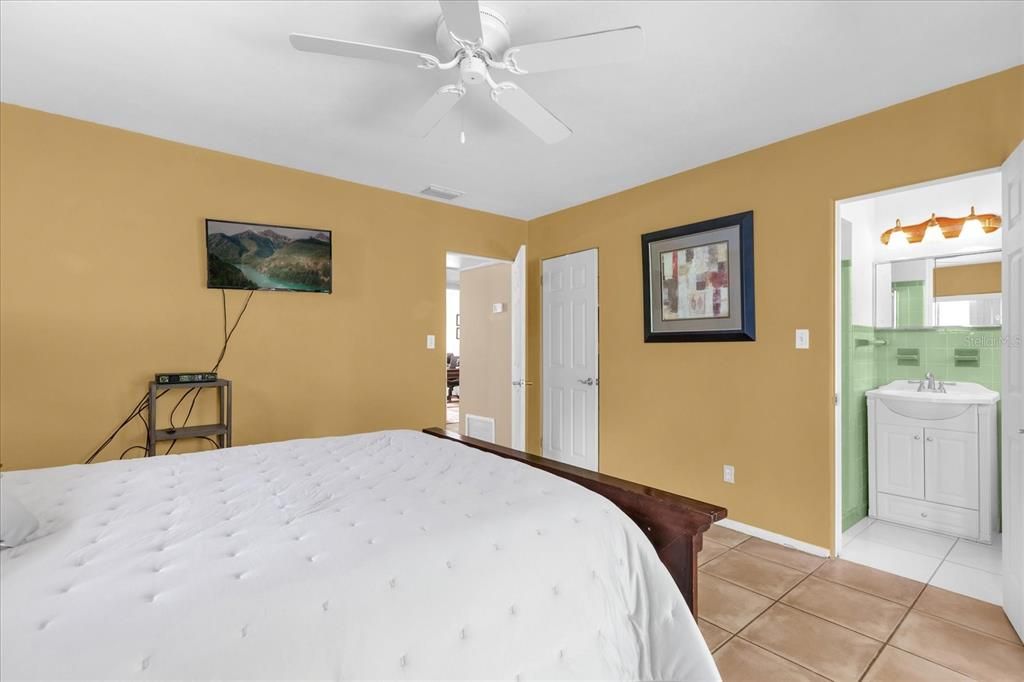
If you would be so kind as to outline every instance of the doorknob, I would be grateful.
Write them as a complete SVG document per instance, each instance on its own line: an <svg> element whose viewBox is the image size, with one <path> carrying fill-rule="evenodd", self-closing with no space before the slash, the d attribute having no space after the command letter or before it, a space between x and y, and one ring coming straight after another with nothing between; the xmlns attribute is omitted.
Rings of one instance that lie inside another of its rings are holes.
<svg viewBox="0 0 1024 682"><path fill-rule="evenodd" d="M533 385L533 382L529 381L519 380L512 381L512 385L517 387L528 386Z"/></svg>
<svg viewBox="0 0 1024 682"><path fill-rule="evenodd" d="M578 382L585 385L591 386L595 384L594 379L590 378L586 378L588 379L579 379Z"/></svg>

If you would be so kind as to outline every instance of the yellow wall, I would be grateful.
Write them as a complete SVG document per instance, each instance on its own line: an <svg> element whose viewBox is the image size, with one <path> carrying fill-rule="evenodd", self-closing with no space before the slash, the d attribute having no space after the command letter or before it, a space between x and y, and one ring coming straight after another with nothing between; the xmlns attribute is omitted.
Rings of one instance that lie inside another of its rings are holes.
<svg viewBox="0 0 1024 682"><path fill-rule="evenodd" d="M529 223L528 378L534 382L528 416L530 448L540 449L540 259L595 247L599 249L600 355L600 467L603 472L725 505L731 518L825 547L833 546L833 398L834 204L836 200L1000 165L1024 136L1024 66L1010 70L540 218ZM756 343L643 343L640 234L751 209L755 212ZM794 350L794 329L810 329L811 350ZM736 466L736 484L722 483L722 464Z"/></svg>
<svg viewBox="0 0 1024 682"><path fill-rule="evenodd" d="M605 472L726 505L732 518L823 546L832 546L833 267L834 200L995 166L1024 138L1024 67L1020 67L525 223L20 108L0 105L0 454L7 469L79 462L136 400L153 371L202 369L213 362L220 345L220 293L204 288L203 217L213 217L333 229L335 294L257 293L221 370L236 381L236 443L443 423L444 352L424 350L424 335L444 333L444 255L447 250L510 259L529 235L528 355L528 444L540 451L540 259L597 246L599 250L601 321L601 469ZM755 210L757 341L753 343L643 344L642 338L640 234L749 209ZM793 350L793 329L811 329L811 350ZM736 465L737 484L720 482L724 463ZM141 438L137 424L110 452Z"/></svg>
<svg viewBox="0 0 1024 682"><path fill-rule="evenodd" d="M216 359L221 339L221 292L205 289L204 217L333 229L334 294L256 292L220 370L235 381L235 444L400 427L415 428L444 423L445 358L443 344L426 351L425 335L444 337L445 250L511 259L526 236L525 223L4 104L0 110L0 451L4 469L78 463L101 441L141 395L153 372L208 369ZM109 451L115 456L129 443L144 440L138 422ZM245 294L229 291L229 303L235 310ZM180 452L203 447L196 443L179 446Z"/></svg>
<svg viewBox="0 0 1024 682"><path fill-rule="evenodd" d="M933 293L934 297L995 293L1001 292L1001 262L935 268L933 272Z"/></svg>
<svg viewBox="0 0 1024 682"><path fill-rule="evenodd" d="M495 418L495 443L510 446L511 390L511 318L508 309L511 296L511 265L505 262L492 265L465 270L460 273L460 312L461 316L460 361L460 433L465 433L466 414ZM493 303L504 303L505 311L501 313L492 313Z"/></svg>

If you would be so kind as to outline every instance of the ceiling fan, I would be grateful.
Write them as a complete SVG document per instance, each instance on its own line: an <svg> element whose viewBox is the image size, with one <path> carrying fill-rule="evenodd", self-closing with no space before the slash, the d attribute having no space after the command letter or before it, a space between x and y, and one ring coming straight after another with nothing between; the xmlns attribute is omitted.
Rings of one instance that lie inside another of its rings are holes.
<svg viewBox="0 0 1024 682"><path fill-rule="evenodd" d="M490 72L491 68L519 75L570 68L608 64L637 58L643 53L643 31L638 25L512 47L508 23L501 15L473 0L441 0L436 35L438 53L445 59L421 52L303 34L290 34L290 43L298 50L352 58L385 61L411 68L445 71L459 67L458 82L440 87L415 115L412 126L413 134L424 138L445 116L466 93L466 86L485 84L490 88L490 98L546 143L557 143L572 134L572 130L512 81L496 82Z"/></svg>

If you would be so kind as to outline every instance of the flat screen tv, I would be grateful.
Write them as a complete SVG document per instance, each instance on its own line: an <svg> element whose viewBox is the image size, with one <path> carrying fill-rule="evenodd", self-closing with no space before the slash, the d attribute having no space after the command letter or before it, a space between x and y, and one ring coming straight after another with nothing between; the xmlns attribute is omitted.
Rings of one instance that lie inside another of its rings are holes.
<svg viewBox="0 0 1024 682"><path fill-rule="evenodd" d="M332 292L332 248L330 231L210 219L206 219L207 258L207 288L228 289L317 292L328 293Z"/></svg>

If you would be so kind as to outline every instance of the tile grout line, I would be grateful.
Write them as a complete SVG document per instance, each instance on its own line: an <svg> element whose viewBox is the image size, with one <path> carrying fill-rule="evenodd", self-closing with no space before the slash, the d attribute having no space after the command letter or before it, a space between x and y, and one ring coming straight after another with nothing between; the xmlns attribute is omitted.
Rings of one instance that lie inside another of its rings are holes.
<svg viewBox="0 0 1024 682"><path fill-rule="evenodd" d="M926 582L926 585L931 585L931 582L942 566L948 559L953 550L959 542L961 538L957 538L947 551Z"/></svg>
<svg viewBox="0 0 1024 682"><path fill-rule="evenodd" d="M782 603L783 605L815 618L819 619L825 622L829 623L860 636L868 638L868 639L881 644L878 650L866 667L864 671L858 679L861 680L865 676L877 659L878 657L888 644L888 639L886 641L882 641L843 625L835 622L813 613L804 610L794 605L780 601L786 596L813 575L813 572L808 575L779 598L775 603ZM861 590L857 590L841 583L831 581L827 581L832 583L849 589L853 589L859 593L879 598L901 606L906 606L896 602L892 602L882 597L865 592ZM889 639L891 639L892 635L895 633L902 621L910 611L912 607L907 607L900 621L890 634ZM826 676L822 673L812 670L801 665L801 666L810 671L825 678ZM762 612L746 626L743 628L745 629L764 614ZM788 661L792 660L777 652L772 652ZM750 641L743 637L744 641ZM790 661L798 665L795 661ZM756 643L752 642L751 643L756 645ZM823 579L819 577L818 580ZM916 597L914 602L916 604Z"/></svg>
<svg viewBox="0 0 1024 682"><path fill-rule="evenodd" d="M791 565L755 554L739 549L743 542L733 548L746 556L757 558L793 570L803 572L803 569L797 568ZM804 554L813 558L821 560L821 564L812 569L812 573L818 569L825 562L830 558L820 557L805 553L790 547L783 545L779 545L780 547ZM725 552L708 561L713 561L725 555Z"/></svg>
<svg viewBox="0 0 1024 682"><path fill-rule="evenodd" d="M752 619L740 629L740 631L732 635L729 640L721 645L720 649L733 639L738 638L745 642L792 664L815 675L825 677L825 676L779 653L766 648L746 638L739 636L742 632L759 619L772 608L779 603L782 598L789 594L792 590L797 588L801 584L812 574L808 572L803 578L790 588L778 598L774 600L772 604ZM747 555L751 557L755 555ZM761 594L759 593L755 592L755 594Z"/></svg>
<svg viewBox="0 0 1024 682"><path fill-rule="evenodd" d="M929 580L924 582L924 587L920 590L902 616L890 634L883 643L882 646L873 658L859 679L862 680L873 667L882 653L887 647L891 647L897 649L906 653L928 661L945 669L950 670L958 674L962 674L930 659L919 656L912 652L905 651L891 644L891 640L900 629L908 616L913 611L921 597L931 584L931 580L945 561L946 561L948 556L961 538L957 538L947 551L928 579ZM863 564L859 564L871 569L886 573L890 573L887 571L883 571L874 567ZM951 621L946 621L940 618L940 619L955 625L960 625L959 623L955 623ZM932 615L925 612L921 612L927 615ZM971 630L973 630L972 628L965 628ZM878 543L883 545L886 543ZM897 576L901 578L905 576ZM918 583L922 581L914 581ZM843 583L835 583L839 585ZM984 635L988 633L980 633ZM927 556L926 554L921 556ZM851 563L857 563L856 561ZM897 601L892 603L898 603ZM862 592L861 590L857 590Z"/></svg>
<svg viewBox="0 0 1024 682"><path fill-rule="evenodd" d="M714 652L710 652L714 655L714 653L721 650L722 649L731 641L735 638L736 634L724 628L722 628L716 624L709 620L708 622L711 623L717 627L719 627L729 633L729 637L716 648ZM716 558L721 557L719 556L724 556L733 550L733 549L734 548L730 547L728 549L720 554ZM698 581L699 579L700 567L699 565L698 568ZM696 617L701 617L698 613ZM759 617L762 614L758 614Z"/></svg>
<svg viewBox="0 0 1024 682"><path fill-rule="evenodd" d="M955 621L948 618L922 609L918 613L970 631L990 639L1020 647L1024 647L1024 640L1014 642L986 631L978 629L967 624ZM945 589L937 587L935 589Z"/></svg>
<svg viewBox="0 0 1024 682"><path fill-rule="evenodd" d="M924 584L922 588L915 597L909 606L892 600L825 577L816 575L817 570L830 561L834 561L840 557L825 559L821 564L810 572L805 574L801 579L777 598L765 595L744 585L735 582L712 573L707 574L718 579L755 594L772 600L772 604L752 619L735 633L729 632L729 637L716 648L716 652L722 650L729 642L738 637L745 642L768 653L772 654L802 669L807 670L817 675L821 674L775 651L766 648L742 636L742 633L752 625L777 604L781 603L797 611L832 624L858 635L864 636L873 641L881 643L880 647L858 680L862 680L874 666L884 650L890 647L929 662L942 668L958 674L963 674L947 666L894 645L891 642L917 604L941 566L945 563L960 539L958 537L941 559L927 581L913 581ZM782 601L789 593L796 589L812 576L820 580L841 586L869 596L875 597L906 609L898 622L885 640L881 641L823 617ZM990 639L1015 646L1019 645L981 630L931 614L926 611L920 611L919 613L984 636ZM746 556L758 559L793 570L799 570L790 565L786 564L738 549L752 536L733 546L728 546L726 550L707 563L725 556L735 550ZM862 564L857 564L884 573L890 572ZM891 574L909 580L913 579ZM799 549L787 548L799 552ZM949 561L958 565L967 565ZM922 556L929 556L920 553L916 553ZM971 595L961 595L969 598ZM989 573L983 569L976 569ZM971 566L967 568L976 568Z"/></svg>
<svg viewBox="0 0 1024 682"><path fill-rule="evenodd" d="M772 605L767 608L740 629L740 631L734 634L715 651L720 650L726 644L733 639L738 637L744 641L775 655L789 662L813 673L825 677L823 674L813 670L783 655L782 654L760 646L756 643L742 636L743 632L752 625L766 613L777 604L781 603L786 606L805 614L844 629L855 634L866 637L875 642L879 642L881 645L861 675L858 680L862 679L872 667L886 647L889 646L889 642L901 625L927 587L927 582L909 606L857 589L841 583L816 576L819 580L825 580L831 583L854 590L862 594L873 596L906 608L902 616L885 641L881 641L842 625L829 620L822 617L781 601L783 598L796 589L815 573L820 567L829 561L835 559L826 559L820 566L804 576L804 577L785 592L779 597L773 601ZM759 595L761 594L744 586L721 577L714 574L710 574L719 579L747 590ZM729 551L723 553L718 556L725 556ZM765 595L760 595L767 598L772 598Z"/></svg>
<svg viewBox="0 0 1024 682"><path fill-rule="evenodd" d="M723 577L716 574L704 571L706 574L717 579L752 593L760 597L774 601L777 601L787 594L788 594L789 589L781 596L777 598L770 595L764 594L747 586L734 581L728 578ZM804 576L798 583L794 584L795 587L808 576Z"/></svg>
<svg viewBox="0 0 1024 682"><path fill-rule="evenodd" d="M764 651L815 675L833 682L832 679L803 665L784 656L779 653L766 648L757 643L742 637L738 637L744 642Z"/></svg>
<svg viewBox="0 0 1024 682"><path fill-rule="evenodd" d="M862 680L872 668L884 649L891 646L901 651L904 650L891 644L891 640L900 629L908 616L913 611L921 597L928 588L928 582L914 599L912 603L884 643L882 647L871 662L860 679ZM948 670L953 670L948 667L926 658L913 653L905 651L906 653L928 661ZM962 674L954 670L955 673Z"/></svg>
<svg viewBox="0 0 1024 682"><path fill-rule="evenodd" d="M908 605L894 600L838 581L825 576L815 575L818 579L848 588L857 592L878 598L898 606L910 608ZM858 566L885 573L887 572L864 564L860 564L846 560L848 563L852 563ZM894 574L889 574L899 578L922 584L927 588L928 583L922 583L919 581Z"/></svg>
<svg viewBox="0 0 1024 682"><path fill-rule="evenodd" d="M861 675L857 680L863 680L864 678L873 667L886 648L890 646L890 642L892 638L902 625L906 618L914 607L912 606L906 610L886 640L882 643L882 647L878 650Z"/></svg>

